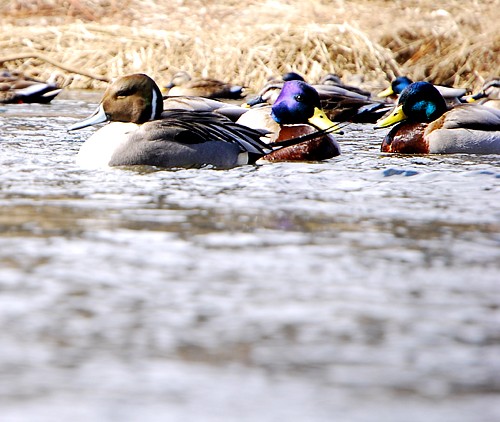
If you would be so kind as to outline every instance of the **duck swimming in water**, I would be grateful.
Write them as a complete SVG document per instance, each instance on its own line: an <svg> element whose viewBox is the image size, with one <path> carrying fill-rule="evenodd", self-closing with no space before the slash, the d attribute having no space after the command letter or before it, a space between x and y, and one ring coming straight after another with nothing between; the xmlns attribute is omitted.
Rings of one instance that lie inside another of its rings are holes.
<svg viewBox="0 0 500 422"><path fill-rule="evenodd" d="M399 98L398 104L390 115L377 123L376 128L388 127L397 123L384 138L381 148L382 152L411 153L423 154L432 153L446 154L451 153L500 154L500 111L495 109L473 104L463 104L455 106L449 109L444 99L437 89L431 84L426 82L414 82L404 89Z"/></svg>
<svg viewBox="0 0 500 422"><path fill-rule="evenodd" d="M320 99L320 106L330 120L338 122L369 123L373 123L390 110L391 105L383 101L370 98L369 94L365 95L353 90L349 89L345 86L339 86L331 84L314 84L310 85L318 92ZM265 85L259 92L257 96L247 101L246 106L249 107L262 106L262 104L273 105L280 94L283 87L286 82L272 82Z"/></svg>
<svg viewBox="0 0 500 422"><path fill-rule="evenodd" d="M480 104L489 107L493 108L500 109L500 78L494 78L484 83L482 89L477 93L473 95L466 97L467 102Z"/></svg>
<svg viewBox="0 0 500 422"><path fill-rule="evenodd" d="M149 165L168 168L177 167L202 167L208 165L218 168L230 168L238 165L255 163L259 159L267 160L268 155L280 150L293 147L295 143L309 142L309 137L290 140L280 145L262 142L268 131L255 129L236 123L219 113L206 111L179 109L163 110L163 101L160 89L151 78L143 74L134 74L118 78L107 89L95 113L88 118L71 126L68 130L75 130L100 123L111 122L92 135L81 147L77 157L77 163L86 167L126 166L133 165ZM269 161L276 160L273 156Z"/></svg>
<svg viewBox="0 0 500 422"><path fill-rule="evenodd" d="M47 82L29 77L20 73L13 73L6 71L0 72L0 102L5 104L38 103L46 104L53 100L62 90L55 84L51 82Z"/></svg>
<svg viewBox="0 0 500 422"><path fill-rule="evenodd" d="M403 90L413 82L412 80L405 76L401 76L394 79L389 87L379 93L377 96L381 98L390 98L394 100L401 94ZM462 102L462 98L466 93L466 89L460 88L453 88L441 85L434 85L439 92L445 100L449 105L458 104Z"/></svg>
<svg viewBox="0 0 500 422"><path fill-rule="evenodd" d="M165 86L168 90L168 96L196 96L208 98L241 99L245 94L245 89L243 86L235 85L215 79L207 78L201 78L193 79L186 71L180 71L173 76L170 83Z"/></svg>
<svg viewBox="0 0 500 422"><path fill-rule="evenodd" d="M311 134L319 130L329 132L309 141L277 150L266 156L266 160L281 161L291 161L301 160L314 161L326 159L340 155L340 147L331 134L339 131L338 127L329 119L321 108L319 93L310 85L300 80L291 80L283 83L281 91L274 104L250 109L239 118L237 122L246 126L257 129L263 129L270 132L269 141L278 144L286 140L307 134Z"/></svg>
<svg viewBox="0 0 500 422"><path fill-rule="evenodd" d="M117 78L107 89L95 113L88 118L71 126L68 130L74 130L109 121L110 123L97 131L81 146L76 162L86 167L148 165L170 168L175 167L199 167L211 165L217 168L228 168L243 164L253 163L274 150L259 139L264 135L262 131L257 131L235 123L220 114L202 111L174 110L163 111L163 101L160 89L150 77L144 74L135 74Z"/></svg>

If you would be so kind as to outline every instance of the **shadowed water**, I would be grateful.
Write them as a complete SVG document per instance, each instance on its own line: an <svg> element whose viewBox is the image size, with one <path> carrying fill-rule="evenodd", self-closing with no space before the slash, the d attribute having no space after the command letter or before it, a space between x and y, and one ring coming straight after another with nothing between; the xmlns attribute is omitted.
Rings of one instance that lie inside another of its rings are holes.
<svg viewBox="0 0 500 422"><path fill-rule="evenodd" d="M308 421L500 421L500 156L389 156L378 153L384 131L374 132L369 125L352 125L339 140L344 155L322 163L277 163L226 170L81 169L73 163L79 147L95 128L66 133L66 126L92 113L99 95L69 93L49 105L0 106L0 412L2 421Z"/></svg>

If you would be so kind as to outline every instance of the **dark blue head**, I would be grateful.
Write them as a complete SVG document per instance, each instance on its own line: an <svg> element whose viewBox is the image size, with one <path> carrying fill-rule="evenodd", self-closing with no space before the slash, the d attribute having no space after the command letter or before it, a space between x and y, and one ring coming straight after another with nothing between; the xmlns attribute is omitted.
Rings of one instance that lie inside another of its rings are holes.
<svg viewBox="0 0 500 422"><path fill-rule="evenodd" d="M435 120L447 111L447 106L445 100L436 88L431 84L427 82L414 82L404 89L399 98L398 104L402 106L402 110L409 120L420 122L430 122Z"/></svg>
<svg viewBox="0 0 500 422"><path fill-rule="evenodd" d="M447 111L447 106L445 100L436 88L431 84L427 82L414 82L404 89L399 98L397 105L390 115L381 120L377 123L376 128L380 128L389 126L404 120L413 122L424 123L431 122L437 119Z"/></svg>
<svg viewBox="0 0 500 422"><path fill-rule="evenodd" d="M392 81L391 85L393 93L396 94L401 94L402 91L414 81L410 80L407 76L400 76L402 77L398 77Z"/></svg>
<svg viewBox="0 0 500 422"><path fill-rule="evenodd" d="M321 108L319 94L313 87L302 81L297 80L293 80L284 83L283 87L277 99L272 107L272 116L275 121L280 124L292 124L307 123L309 118L313 116L315 112L315 108Z"/></svg>

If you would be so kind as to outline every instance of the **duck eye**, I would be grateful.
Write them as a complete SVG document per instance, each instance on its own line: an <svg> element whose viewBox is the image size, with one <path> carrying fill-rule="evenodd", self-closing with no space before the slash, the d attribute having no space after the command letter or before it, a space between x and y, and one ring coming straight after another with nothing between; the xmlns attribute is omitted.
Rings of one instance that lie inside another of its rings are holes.
<svg viewBox="0 0 500 422"><path fill-rule="evenodd" d="M304 100L304 99L303 95L297 94L299 95L297 95L293 98L298 102L303 102Z"/></svg>
<svg viewBox="0 0 500 422"><path fill-rule="evenodd" d="M116 93L116 98L118 99L122 99L128 96L132 95L132 90L130 89L123 89L125 90L121 90L117 92Z"/></svg>

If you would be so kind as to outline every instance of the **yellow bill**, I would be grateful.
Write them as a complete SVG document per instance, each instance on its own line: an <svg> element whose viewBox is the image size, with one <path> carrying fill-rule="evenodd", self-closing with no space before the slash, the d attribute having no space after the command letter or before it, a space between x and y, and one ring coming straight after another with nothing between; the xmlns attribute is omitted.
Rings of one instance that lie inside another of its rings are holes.
<svg viewBox="0 0 500 422"><path fill-rule="evenodd" d="M388 88L384 90L377 94L377 96L381 98L388 97L394 94L394 92L391 86L388 87Z"/></svg>
<svg viewBox="0 0 500 422"><path fill-rule="evenodd" d="M378 128L382 128L387 127L406 119L407 117L403 111L402 106L403 105L398 105L389 116L377 122L375 126L376 130Z"/></svg>
<svg viewBox="0 0 500 422"><path fill-rule="evenodd" d="M327 117L324 111L317 107L315 107L313 116L308 119L308 122L312 125L321 130L326 130L331 129L330 132L335 133L340 133L340 128Z"/></svg>

